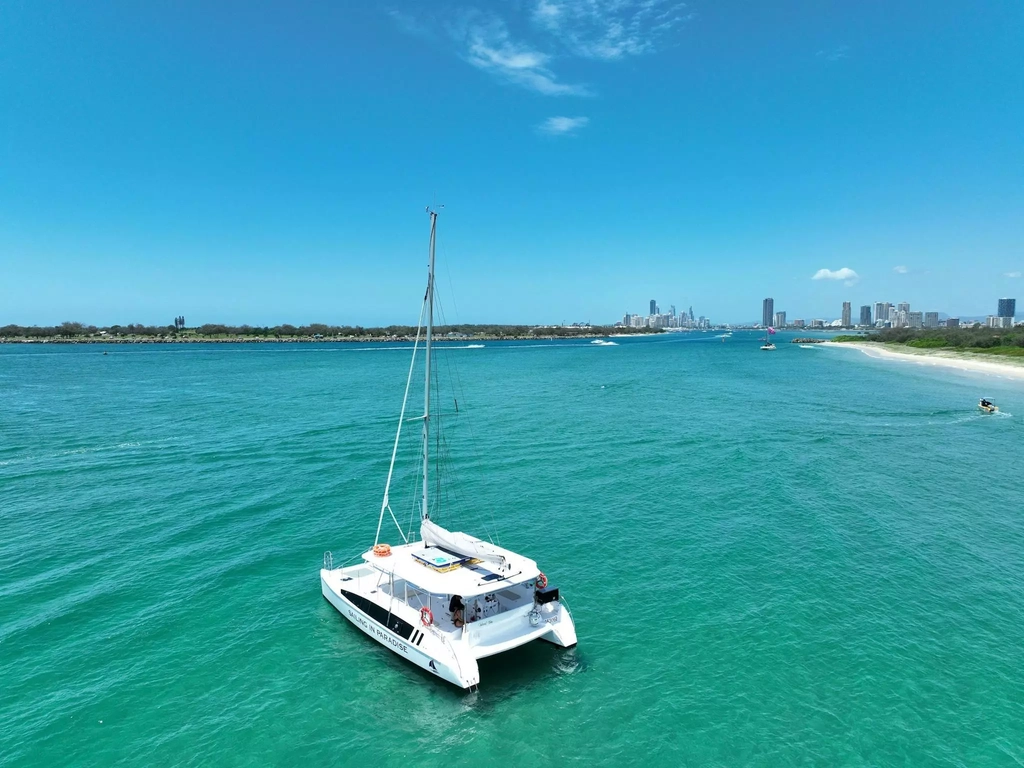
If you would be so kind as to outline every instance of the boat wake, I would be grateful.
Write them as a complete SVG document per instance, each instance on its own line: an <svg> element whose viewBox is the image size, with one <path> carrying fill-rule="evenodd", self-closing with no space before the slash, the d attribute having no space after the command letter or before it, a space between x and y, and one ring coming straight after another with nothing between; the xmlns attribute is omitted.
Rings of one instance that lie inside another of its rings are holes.
<svg viewBox="0 0 1024 768"><path fill-rule="evenodd" d="M618 343L613 341L602 339L595 339L590 343L594 345L607 346L618 346Z"/></svg>

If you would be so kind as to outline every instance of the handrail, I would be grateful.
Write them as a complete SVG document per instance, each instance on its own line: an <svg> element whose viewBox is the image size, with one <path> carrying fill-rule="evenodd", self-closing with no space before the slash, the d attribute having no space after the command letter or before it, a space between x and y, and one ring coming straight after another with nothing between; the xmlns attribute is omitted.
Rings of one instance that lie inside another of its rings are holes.
<svg viewBox="0 0 1024 768"><path fill-rule="evenodd" d="M324 570L333 570L333 555L331 551L325 551L323 558Z"/></svg>

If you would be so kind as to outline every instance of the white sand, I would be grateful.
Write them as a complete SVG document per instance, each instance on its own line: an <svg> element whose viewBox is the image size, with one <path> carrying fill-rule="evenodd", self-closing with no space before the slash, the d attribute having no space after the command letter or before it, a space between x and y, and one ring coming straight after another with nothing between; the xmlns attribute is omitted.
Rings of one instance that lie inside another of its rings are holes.
<svg viewBox="0 0 1024 768"><path fill-rule="evenodd" d="M837 342L824 342L829 348L849 348L858 350L871 357L897 360L922 365L990 375L1013 379L1024 380L1024 358L980 359L974 353L940 349L934 350L908 348L895 350L877 343Z"/></svg>

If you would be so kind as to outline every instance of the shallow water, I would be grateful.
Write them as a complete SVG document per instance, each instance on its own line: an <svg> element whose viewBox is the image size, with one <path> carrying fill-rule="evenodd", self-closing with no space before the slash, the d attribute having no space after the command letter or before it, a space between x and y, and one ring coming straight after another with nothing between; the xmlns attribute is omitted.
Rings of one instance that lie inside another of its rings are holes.
<svg viewBox="0 0 1024 768"><path fill-rule="evenodd" d="M532 556L564 594L576 620L581 644L567 652L539 643L482 663L480 691L466 695L411 667L349 626L320 596L318 574L324 549L340 562L372 543L408 361L408 349L354 345L123 347L0 346L0 763L14 765L492 764L851 765L1012 765L1024 762L1024 505L1021 492L1024 385L781 341L775 354L761 353L756 334L737 333L723 341L712 334L617 340L617 347L578 342L449 348L439 357L442 386L457 385L439 399L453 461L439 519L452 527L496 535L501 544ZM402 520L415 516L414 437L410 432L391 499ZM974 406L982 394L1001 405L1000 417L982 416Z"/></svg>

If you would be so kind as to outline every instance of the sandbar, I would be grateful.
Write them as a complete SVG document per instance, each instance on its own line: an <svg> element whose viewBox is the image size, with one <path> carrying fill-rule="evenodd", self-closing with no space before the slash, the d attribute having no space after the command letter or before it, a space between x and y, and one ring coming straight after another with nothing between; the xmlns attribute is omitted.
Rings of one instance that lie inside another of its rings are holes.
<svg viewBox="0 0 1024 768"><path fill-rule="evenodd" d="M832 348L848 348L858 350L871 357L896 360L921 365L961 371L985 374L1024 381L1024 358L982 359L976 353L946 349L925 349L903 348L896 350L887 345L868 342L826 342L825 345Z"/></svg>

